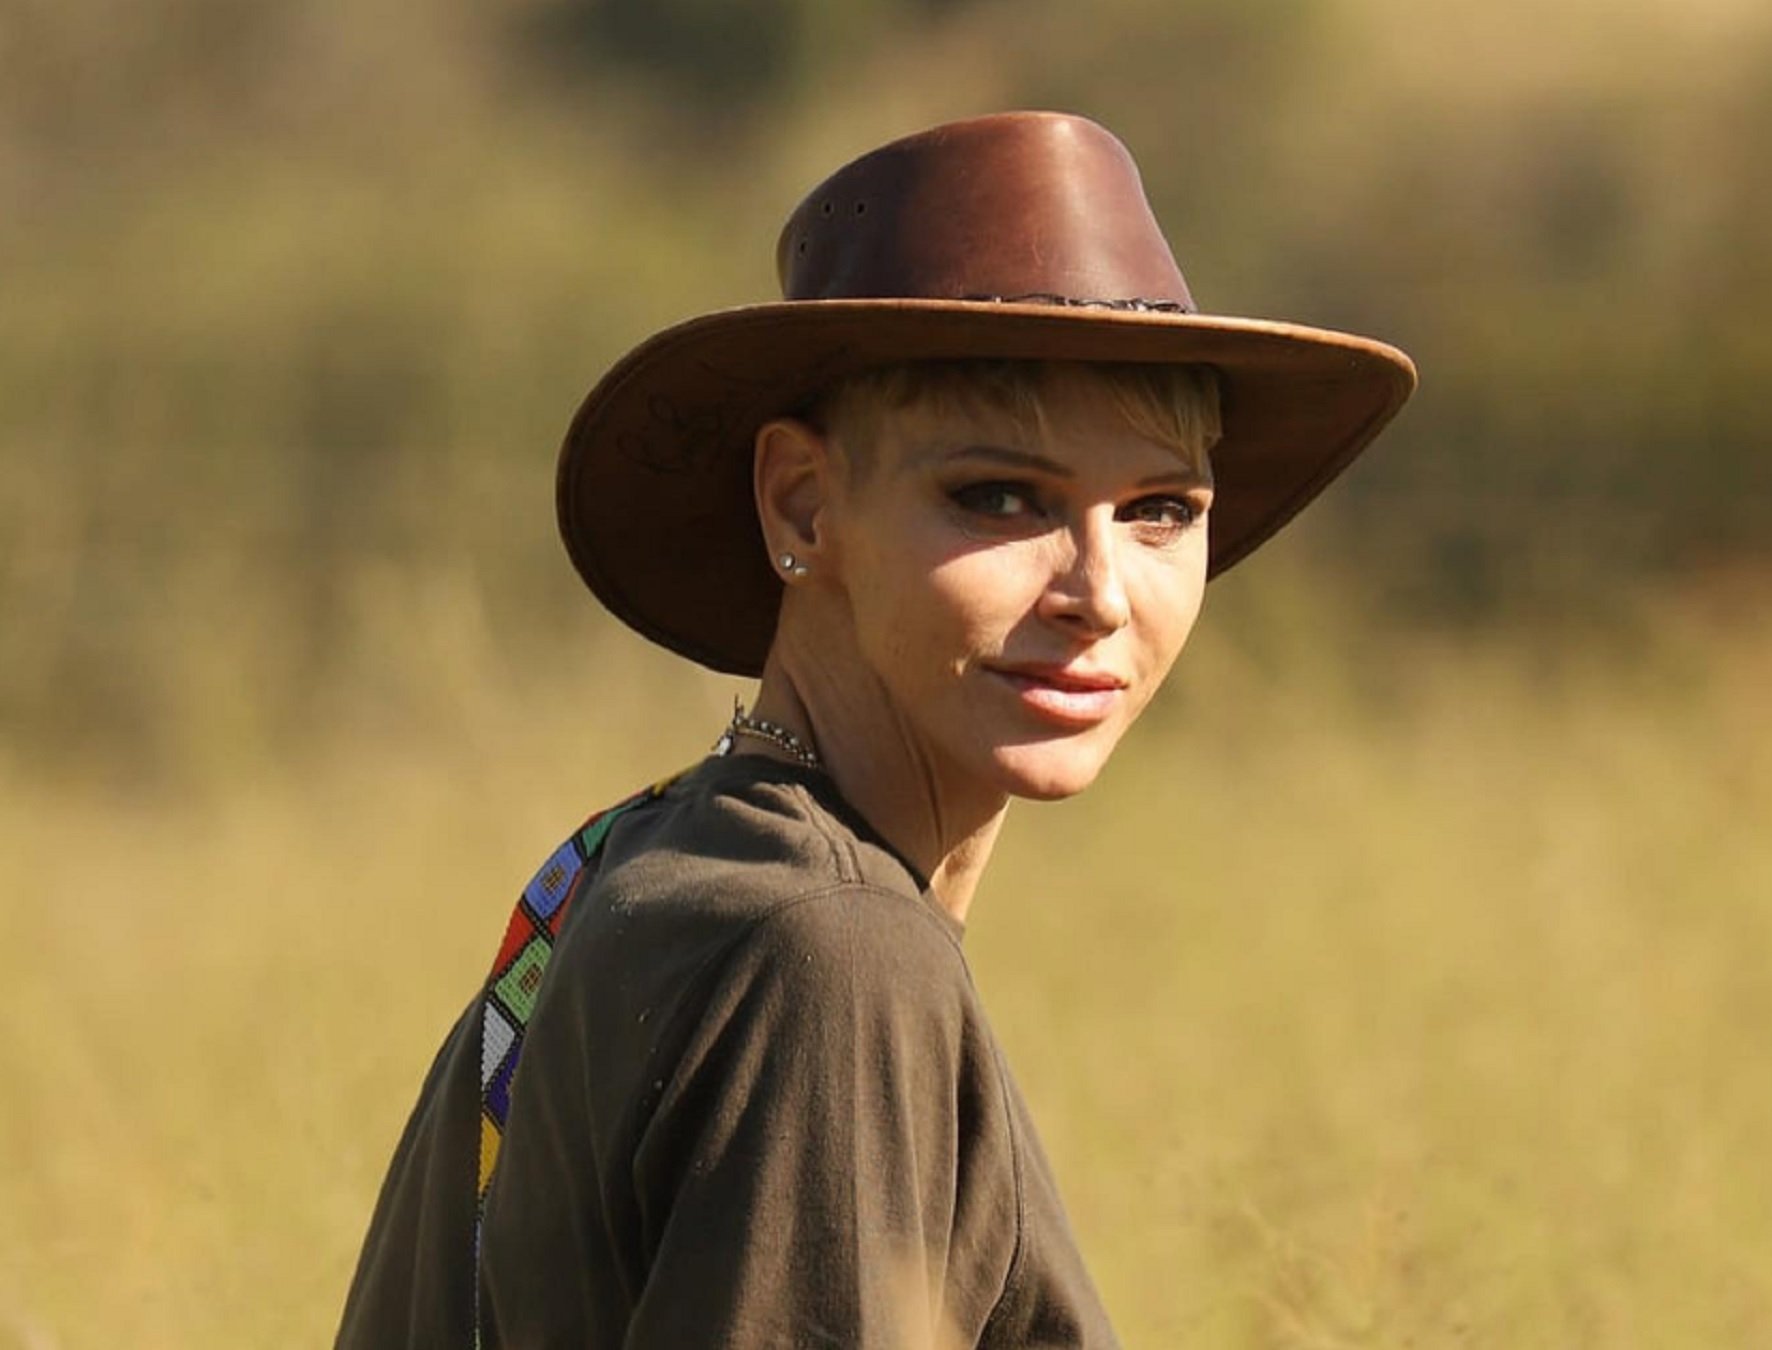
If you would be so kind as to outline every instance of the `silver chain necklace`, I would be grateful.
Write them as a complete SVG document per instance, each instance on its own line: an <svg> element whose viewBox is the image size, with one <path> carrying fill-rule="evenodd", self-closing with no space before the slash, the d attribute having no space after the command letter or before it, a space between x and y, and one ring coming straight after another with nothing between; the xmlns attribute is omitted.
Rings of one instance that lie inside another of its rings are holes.
<svg viewBox="0 0 1772 1350"><path fill-rule="evenodd" d="M746 713L741 702L735 699L734 712L728 727L715 744L714 753L720 755L731 754L737 738L742 736L767 742L779 748L800 764L813 768L822 768L818 754L790 730L772 721L753 717Z"/></svg>

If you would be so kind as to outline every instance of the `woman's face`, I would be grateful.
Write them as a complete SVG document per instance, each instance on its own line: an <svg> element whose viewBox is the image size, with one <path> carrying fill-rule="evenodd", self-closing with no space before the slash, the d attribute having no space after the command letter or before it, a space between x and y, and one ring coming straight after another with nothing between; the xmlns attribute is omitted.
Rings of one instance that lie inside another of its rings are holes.
<svg viewBox="0 0 1772 1350"><path fill-rule="evenodd" d="M1061 798L1087 787L1167 674L1198 616L1205 581L1210 484L1179 453L1128 428L1108 393L1085 376L1054 377L1043 390L1044 427L1026 431L1004 412L923 405L884 414L866 468L842 474L821 528L820 553L834 569L849 631L831 647L833 658L859 666L840 675L875 683L894 720L939 774L959 773L1013 796Z"/></svg>

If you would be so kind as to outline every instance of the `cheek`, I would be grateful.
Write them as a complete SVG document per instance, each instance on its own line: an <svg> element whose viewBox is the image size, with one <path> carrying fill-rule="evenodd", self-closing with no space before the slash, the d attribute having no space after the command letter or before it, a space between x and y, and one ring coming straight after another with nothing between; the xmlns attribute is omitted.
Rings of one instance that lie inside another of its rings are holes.
<svg viewBox="0 0 1772 1350"><path fill-rule="evenodd" d="M847 584L851 614L863 659L887 685L908 693L932 673L953 665L953 653L966 647L968 622L940 569L932 566L910 548L876 550L853 558L854 567Z"/></svg>
<svg viewBox="0 0 1772 1350"><path fill-rule="evenodd" d="M1005 633L1036 606L1041 580L1052 570L1039 541L983 541L927 514L899 520L900 528L869 539L869 546L850 555L850 586L857 613L878 646L903 651L938 648L958 662L969 652L997 650Z"/></svg>
<svg viewBox="0 0 1772 1350"><path fill-rule="evenodd" d="M1141 594L1135 602L1135 610L1140 616L1148 654L1159 676L1165 673L1183 648L1202 607L1204 596L1206 561L1204 547L1177 563L1168 564L1153 569L1141 578Z"/></svg>
<svg viewBox="0 0 1772 1350"><path fill-rule="evenodd" d="M949 565L923 573L871 578L856 609L864 644L881 670L895 677L894 682L914 682L930 675L937 678L963 668L977 652L993 647L991 614L979 603L984 589L968 568Z"/></svg>
<svg viewBox="0 0 1772 1350"><path fill-rule="evenodd" d="M1040 593L1053 568L1038 541L1017 541L956 551L936 565L930 575L930 592L951 625L981 652L999 652L1010 633L1037 610Z"/></svg>

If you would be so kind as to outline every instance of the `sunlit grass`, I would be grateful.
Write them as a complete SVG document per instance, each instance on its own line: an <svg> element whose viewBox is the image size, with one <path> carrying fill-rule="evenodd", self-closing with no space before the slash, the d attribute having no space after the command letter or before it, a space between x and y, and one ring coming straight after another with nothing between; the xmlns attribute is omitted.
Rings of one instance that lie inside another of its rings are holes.
<svg viewBox="0 0 1772 1350"><path fill-rule="evenodd" d="M1729 685L1772 669L1763 637L1728 646L1660 647L1627 668L1540 672L1530 652L1444 651L1419 658L1400 702L1362 712L1294 694L1240 702L1169 747L1145 742L1115 783L1053 820L1036 856L1018 850L1017 915L979 933L977 959L1065 1164L1074 1205L1134 1344L1749 1346L1772 1334L1772 1168L1757 1143L1772 1126L1772 1094L1755 1068L1760 1029L1772 1023L1772 778L1769 710L1740 683L1738 702L1718 698Z"/></svg>
<svg viewBox="0 0 1772 1350"><path fill-rule="evenodd" d="M1662 564L1764 548L1765 219L1768 10L1756 0L1259 6L1118 0L1099 12L1057 3L770 7L809 16L803 70L749 109L682 107L682 92L597 60L570 74L512 42L511 18L560 5L221 7L206 0L18 6L0 131L0 921L0 1348L303 1346L328 1340L377 1182L436 1041L484 969L517 885L578 817L703 749L732 688L594 631L545 525L553 448L577 397L619 351L667 321L771 294L770 240L788 203L848 154L922 124L1021 103L1098 116L1132 144L1191 282L1206 305L1371 328L1422 359L1422 394L1347 484L1367 523L1316 551L1413 604L1525 611L1562 542L1588 561L1561 603L1607 610L1586 636L1400 640L1369 631L1315 588L1273 582L1214 600L1197 650L1102 785L1078 803L1019 811L977 908L968 949L1045 1131L1095 1270L1130 1346L1755 1346L1772 1344L1772 1088L1760 1062L1772 1011L1772 675L1764 569L1639 608L1619 597Z"/></svg>
<svg viewBox="0 0 1772 1350"><path fill-rule="evenodd" d="M1389 645L1385 679L1328 650L1291 652L1278 666L1212 631L1101 785L1076 803L1020 810L975 913L969 945L988 1002L1037 1111L1096 1273L1129 1345L1757 1347L1772 1336L1772 1086L1760 1067L1772 1003L1772 726L1763 697L1766 637L1689 617L1689 605L1645 625L1655 636L1626 664L1495 640ZM454 732L378 732L363 711L296 772L237 766L181 799L7 784L0 792L0 978L6 989L0 1096L0 1347L315 1345L329 1337L380 1173L436 1041L479 977L517 884L580 814L698 752L720 721L727 684L686 674L628 644L569 654L586 675L502 687L467 657L437 660Z"/></svg>

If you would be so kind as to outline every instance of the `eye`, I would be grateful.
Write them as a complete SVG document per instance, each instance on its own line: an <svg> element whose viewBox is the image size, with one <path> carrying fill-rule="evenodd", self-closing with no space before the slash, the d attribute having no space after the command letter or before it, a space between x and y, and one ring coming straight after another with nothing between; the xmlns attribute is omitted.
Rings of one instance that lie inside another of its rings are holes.
<svg viewBox="0 0 1772 1350"><path fill-rule="evenodd" d="M1139 498L1125 507L1119 513L1119 519L1138 525L1171 532L1178 532L1195 524L1204 515L1204 506L1186 497L1167 494Z"/></svg>
<svg viewBox="0 0 1772 1350"><path fill-rule="evenodd" d="M1024 485L1005 481L986 481L967 485L949 491L951 500L968 514L994 519L1006 520L1036 514L1039 508L1032 491Z"/></svg>

